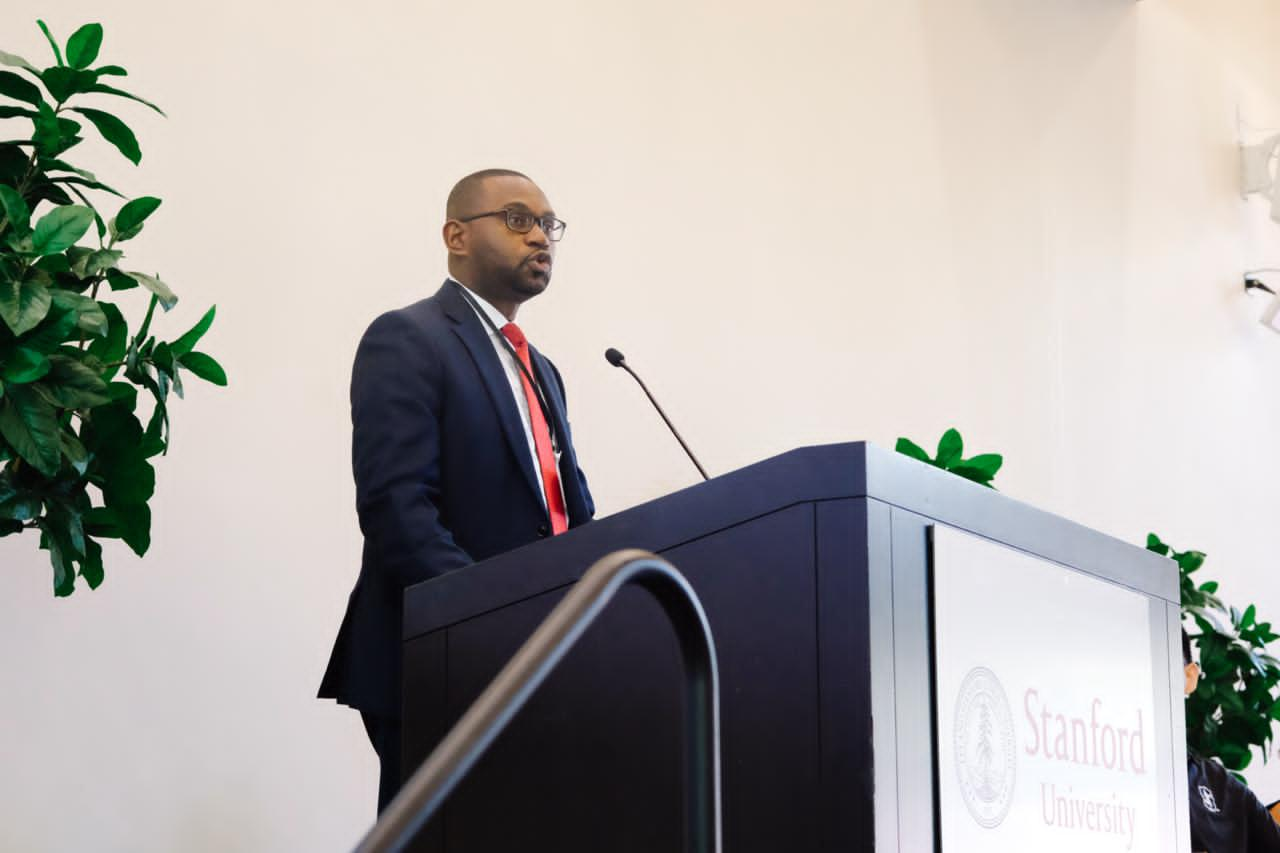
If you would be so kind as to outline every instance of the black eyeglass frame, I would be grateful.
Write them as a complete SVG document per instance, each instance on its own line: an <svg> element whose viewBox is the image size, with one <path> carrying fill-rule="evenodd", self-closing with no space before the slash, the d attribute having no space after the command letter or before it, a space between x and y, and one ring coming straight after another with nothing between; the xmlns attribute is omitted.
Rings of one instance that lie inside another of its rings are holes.
<svg viewBox="0 0 1280 853"><path fill-rule="evenodd" d="M481 218L499 215L504 215L506 225L511 231L522 234L529 233L536 223L551 242L558 242L562 239L568 224L554 216L545 216L539 217L528 211L515 208L503 208L459 218L457 222L466 223ZM529 227L523 230L515 226L512 222L512 215L529 217L530 221Z"/></svg>

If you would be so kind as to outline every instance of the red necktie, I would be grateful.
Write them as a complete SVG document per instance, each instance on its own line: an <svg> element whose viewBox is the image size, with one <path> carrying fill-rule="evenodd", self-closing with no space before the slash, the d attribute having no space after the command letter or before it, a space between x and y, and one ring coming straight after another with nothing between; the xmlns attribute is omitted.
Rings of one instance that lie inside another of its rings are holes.
<svg viewBox="0 0 1280 853"><path fill-rule="evenodd" d="M538 463L542 476L547 506L554 536L564 532L568 529L567 517L560 485L559 474L549 430L536 392L527 378L533 374L527 340L523 333L515 323L509 323L500 329L505 338L510 342L527 373L521 371L521 382L527 403Z"/></svg>

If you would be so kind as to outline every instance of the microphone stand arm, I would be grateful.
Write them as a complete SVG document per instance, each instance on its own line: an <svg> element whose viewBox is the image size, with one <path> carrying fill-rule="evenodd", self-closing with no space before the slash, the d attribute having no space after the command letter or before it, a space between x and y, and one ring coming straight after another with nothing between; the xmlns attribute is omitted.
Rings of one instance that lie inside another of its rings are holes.
<svg viewBox="0 0 1280 853"><path fill-rule="evenodd" d="M623 361L619 365L634 378L665 422L705 481L710 479L706 472L675 427L639 376Z"/></svg>

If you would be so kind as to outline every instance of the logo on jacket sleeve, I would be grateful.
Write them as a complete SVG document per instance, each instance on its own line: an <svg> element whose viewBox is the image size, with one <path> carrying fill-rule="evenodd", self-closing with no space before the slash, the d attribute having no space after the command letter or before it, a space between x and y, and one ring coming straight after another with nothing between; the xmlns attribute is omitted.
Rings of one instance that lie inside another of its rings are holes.
<svg viewBox="0 0 1280 853"><path fill-rule="evenodd" d="M1216 799L1212 791L1202 784L1198 786L1198 791L1205 809L1211 813L1217 814L1222 813L1216 803Z"/></svg>

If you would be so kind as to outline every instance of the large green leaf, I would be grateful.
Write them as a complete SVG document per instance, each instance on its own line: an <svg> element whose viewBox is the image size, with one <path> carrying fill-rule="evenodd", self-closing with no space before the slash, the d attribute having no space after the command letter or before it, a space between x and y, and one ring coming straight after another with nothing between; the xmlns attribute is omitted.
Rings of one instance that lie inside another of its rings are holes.
<svg viewBox="0 0 1280 853"><path fill-rule="evenodd" d="M136 411L137 387L127 382L111 382L108 387L108 394L112 401L112 408L122 407L127 414Z"/></svg>
<svg viewBox="0 0 1280 853"><path fill-rule="evenodd" d="M77 267L82 267L94 250L92 247L76 245L68 248L65 253L41 258L38 262L38 267L54 276L61 274L65 277L71 275L79 276L76 271ZM47 282L52 285L53 281Z"/></svg>
<svg viewBox="0 0 1280 853"><path fill-rule="evenodd" d="M927 452L913 442L904 437L899 437L894 448L897 452L926 463L932 463L932 459L928 456Z"/></svg>
<svg viewBox="0 0 1280 853"><path fill-rule="evenodd" d="M95 207L80 189L73 185L69 184L67 188L71 190L93 213L93 219L96 226L97 233L100 241L106 238L106 226L102 218Z"/></svg>
<svg viewBox="0 0 1280 853"><path fill-rule="evenodd" d="M177 304L178 298L168 286L158 278L134 271L122 271L127 275L149 290L158 300L160 305L167 311Z"/></svg>
<svg viewBox="0 0 1280 853"><path fill-rule="evenodd" d="M56 476L61 457L61 448L57 418L53 407L26 386L9 386L0 406L0 433L19 455L40 472L51 478Z"/></svg>
<svg viewBox="0 0 1280 853"><path fill-rule="evenodd" d="M51 182L70 185L78 185L89 188L106 192L121 198L125 197L121 192L110 186L97 181L90 180L75 176L56 176L49 179Z"/></svg>
<svg viewBox="0 0 1280 853"><path fill-rule="evenodd" d="M52 293L54 305L65 310L74 311L77 317L76 326L81 330L97 337L106 336L108 327L108 319L100 304L92 298L61 289L54 289Z"/></svg>
<svg viewBox="0 0 1280 853"><path fill-rule="evenodd" d="M940 440L937 450L936 462L939 467L949 469L960 461L963 451L963 441L957 429L951 428L946 431Z"/></svg>
<svg viewBox="0 0 1280 853"><path fill-rule="evenodd" d="M170 345L170 349L175 356L179 358L191 352L195 345L210 328L216 314L216 305L210 308L195 326L190 329Z"/></svg>
<svg viewBox="0 0 1280 853"><path fill-rule="evenodd" d="M51 353L72 336L77 324L77 314L55 306L50 309L47 317L39 326L19 339L21 345L33 350L44 353Z"/></svg>
<svg viewBox="0 0 1280 853"><path fill-rule="evenodd" d="M994 488L990 482L991 477L984 471L980 469L961 462L949 469L951 473L989 488Z"/></svg>
<svg viewBox="0 0 1280 853"><path fill-rule="evenodd" d="M94 536L122 539L138 556L143 556L149 548L150 540L151 512L146 504L126 505L112 508L104 507L91 509L86 515L87 532Z"/></svg>
<svg viewBox="0 0 1280 853"><path fill-rule="evenodd" d="M80 569L80 576L84 578L91 589L97 589L101 584L104 578L104 570L101 545L89 538L86 542L86 553Z"/></svg>
<svg viewBox="0 0 1280 853"><path fill-rule="evenodd" d="M56 539L64 555L74 562L80 560L85 553L86 541L82 515L78 508L64 500L46 501L46 515L44 529Z"/></svg>
<svg viewBox="0 0 1280 853"><path fill-rule="evenodd" d="M153 496L155 484L155 472L151 464L142 458L128 459L129 464L118 464L110 469L108 478L102 487L104 501L110 507L144 504Z"/></svg>
<svg viewBox="0 0 1280 853"><path fill-rule="evenodd" d="M88 452L76 436L64 430L59 433L62 450L73 470L80 475L85 475L90 459Z"/></svg>
<svg viewBox="0 0 1280 853"><path fill-rule="evenodd" d="M47 201L57 205L70 205L74 203L70 196L58 185L42 178L35 179L33 186L27 191L25 198L33 211L41 201ZM30 249L28 253L34 253L34 249Z"/></svg>
<svg viewBox="0 0 1280 853"><path fill-rule="evenodd" d="M20 145L9 143L0 143L0 182L16 184L27 171L29 162L29 156Z"/></svg>
<svg viewBox="0 0 1280 853"><path fill-rule="evenodd" d="M53 579L55 597L65 597L71 595L74 590L74 581L75 577L74 566L63 542L66 536L50 530L46 530L42 532L40 548L49 551L51 564L54 570Z"/></svg>
<svg viewBox="0 0 1280 853"><path fill-rule="evenodd" d="M117 269L112 269L107 271L107 280L112 291L120 291L136 288L140 285L137 280Z"/></svg>
<svg viewBox="0 0 1280 853"><path fill-rule="evenodd" d="M132 200L123 206L117 215L110 223L110 232L119 240L125 240L136 235L137 231L145 220L160 206L161 202L159 198L143 196Z"/></svg>
<svg viewBox="0 0 1280 853"><path fill-rule="evenodd" d="M91 23L81 27L68 39L66 53L67 62L76 69L85 69L96 60L103 40L103 29L100 23Z"/></svg>
<svg viewBox="0 0 1280 853"><path fill-rule="evenodd" d="M150 458L167 452L168 441L165 434L167 427L167 413L164 405L157 405L154 409L144 434L140 453L145 458Z"/></svg>
<svg viewBox="0 0 1280 853"><path fill-rule="evenodd" d="M212 357L200 352L192 352L181 357L177 362L198 377L219 386L226 386L228 380L223 368Z"/></svg>
<svg viewBox="0 0 1280 853"><path fill-rule="evenodd" d="M144 556L149 548L151 540L151 510L146 504L141 505L121 507L116 510L118 523L121 530L121 538L139 557Z"/></svg>
<svg viewBox="0 0 1280 853"><path fill-rule="evenodd" d="M96 81L96 76L93 72L62 66L54 66L46 69L40 73L41 80L52 96L58 104L63 104L75 95L89 92Z"/></svg>
<svg viewBox="0 0 1280 853"><path fill-rule="evenodd" d="M91 87L90 91L95 93L108 94L128 99L144 105L148 107L164 117L166 115L163 110L153 103L134 94L100 83ZM100 68L99 73L102 73Z"/></svg>
<svg viewBox="0 0 1280 853"><path fill-rule="evenodd" d="M19 234L26 234L30 229L30 212L26 203L18 192L13 188L6 185L0 184L0 209L10 225Z"/></svg>
<svg viewBox="0 0 1280 853"><path fill-rule="evenodd" d="M44 255L60 253L76 243L85 233L93 222L94 215L91 209L77 205L69 205L54 209L40 219L36 224L33 236L33 246L37 254Z"/></svg>
<svg viewBox="0 0 1280 853"><path fill-rule="evenodd" d="M12 67L19 67L33 73L38 73L35 66L20 56L2 51L0 51L0 64Z"/></svg>
<svg viewBox="0 0 1280 853"><path fill-rule="evenodd" d="M20 336L37 327L48 314L52 303L52 296L48 288L37 282L0 281L0 316L14 335Z"/></svg>
<svg viewBox="0 0 1280 853"><path fill-rule="evenodd" d="M987 479L993 478L1002 466L1003 462L1003 457L999 454L981 454L963 461L964 465L983 473Z"/></svg>
<svg viewBox="0 0 1280 853"><path fill-rule="evenodd" d="M59 143L61 139L61 133L59 119L52 106L42 101L39 107L32 140L36 147L38 154L42 156L55 157L59 152Z"/></svg>
<svg viewBox="0 0 1280 853"><path fill-rule="evenodd" d="M81 409L104 405L110 402L106 383L96 371L71 356L56 354L50 356L51 367L49 373L33 387L43 396L62 408L71 409Z"/></svg>
<svg viewBox="0 0 1280 853"><path fill-rule="evenodd" d="M169 344L163 343L159 343L153 351L151 358L158 369L171 376L176 372L174 365L175 357Z"/></svg>
<svg viewBox="0 0 1280 853"><path fill-rule="evenodd" d="M1179 566L1181 571L1187 574L1191 574L1200 568L1203 564L1206 558L1206 553L1198 551L1187 551L1173 554L1172 557Z"/></svg>
<svg viewBox="0 0 1280 853"><path fill-rule="evenodd" d="M35 121L35 132L32 138L39 154L46 157L55 157L81 140L78 134L80 126L77 122L57 115L49 104L43 101L38 106L39 114ZM34 209L34 200L31 205Z"/></svg>
<svg viewBox="0 0 1280 853"><path fill-rule="evenodd" d="M40 514L42 505L39 497L29 493L13 496L7 500L0 501L0 519L20 525L27 521L37 518Z"/></svg>
<svg viewBox="0 0 1280 853"><path fill-rule="evenodd" d="M105 337L96 339L88 346L88 353L99 359L103 364L111 364L123 360L127 346L128 327L124 317L116 306L110 303L99 303L108 321L107 333ZM110 379L119 371L120 366L106 368L104 379Z"/></svg>
<svg viewBox="0 0 1280 853"><path fill-rule="evenodd" d="M0 94L17 100L36 105L42 103L42 98L39 88L34 84L13 72L0 70Z"/></svg>
<svg viewBox="0 0 1280 853"><path fill-rule="evenodd" d="M35 519L40 515L42 504L39 496L28 490L21 490L14 486L6 474L0 474L0 519L15 521L19 523Z"/></svg>
<svg viewBox="0 0 1280 853"><path fill-rule="evenodd" d="M72 272L81 279L91 278L117 266L123 255L122 251L107 249L99 249L87 252L83 257L77 259L76 263L72 265Z"/></svg>
<svg viewBox="0 0 1280 853"><path fill-rule="evenodd" d="M53 36L45 22L38 19L37 23L44 34L52 49L58 65L65 65L57 40Z"/></svg>
<svg viewBox="0 0 1280 853"><path fill-rule="evenodd" d="M100 110L85 108L74 108L72 109L90 120L104 138L113 145L128 159L135 164L139 164L141 157L141 152L136 138L132 130L118 118L111 114Z"/></svg>
<svg viewBox="0 0 1280 853"><path fill-rule="evenodd" d="M71 281L73 264L91 254L95 250L89 246L75 245L67 248L65 252L42 256L33 263L34 268L49 274L38 279L51 287L56 286L68 287L78 292L83 289L78 282Z"/></svg>
<svg viewBox="0 0 1280 853"><path fill-rule="evenodd" d="M51 366L49 360L44 354L22 347L17 347L0 361L0 379L11 384L25 384L38 380L48 373Z"/></svg>
<svg viewBox="0 0 1280 853"><path fill-rule="evenodd" d="M169 430L169 423L166 400L167 396L167 388L162 388L156 380L146 373L142 373L134 380L151 392L155 402L155 406L146 431L143 443L144 447L143 456L150 456L155 455L157 446L160 452L166 451L167 445L167 437Z"/></svg>
<svg viewBox="0 0 1280 853"><path fill-rule="evenodd" d="M33 119L37 117L39 113L25 108L6 105L0 105L0 119L7 118L29 118Z"/></svg>
<svg viewBox="0 0 1280 853"><path fill-rule="evenodd" d="M115 391L126 387L126 383L113 383L109 394L117 401L110 405L96 408L89 415L81 436L90 452L108 464L117 459L130 457L137 454L137 448L143 437L143 427L133 413L133 400L127 397L122 399Z"/></svg>
<svg viewBox="0 0 1280 853"><path fill-rule="evenodd" d="M40 158L39 166L42 170L48 172L56 172L60 171L71 172L90 181L97 181L97 176L93 173L77 167L59 159L52 157Z"/></svg>

